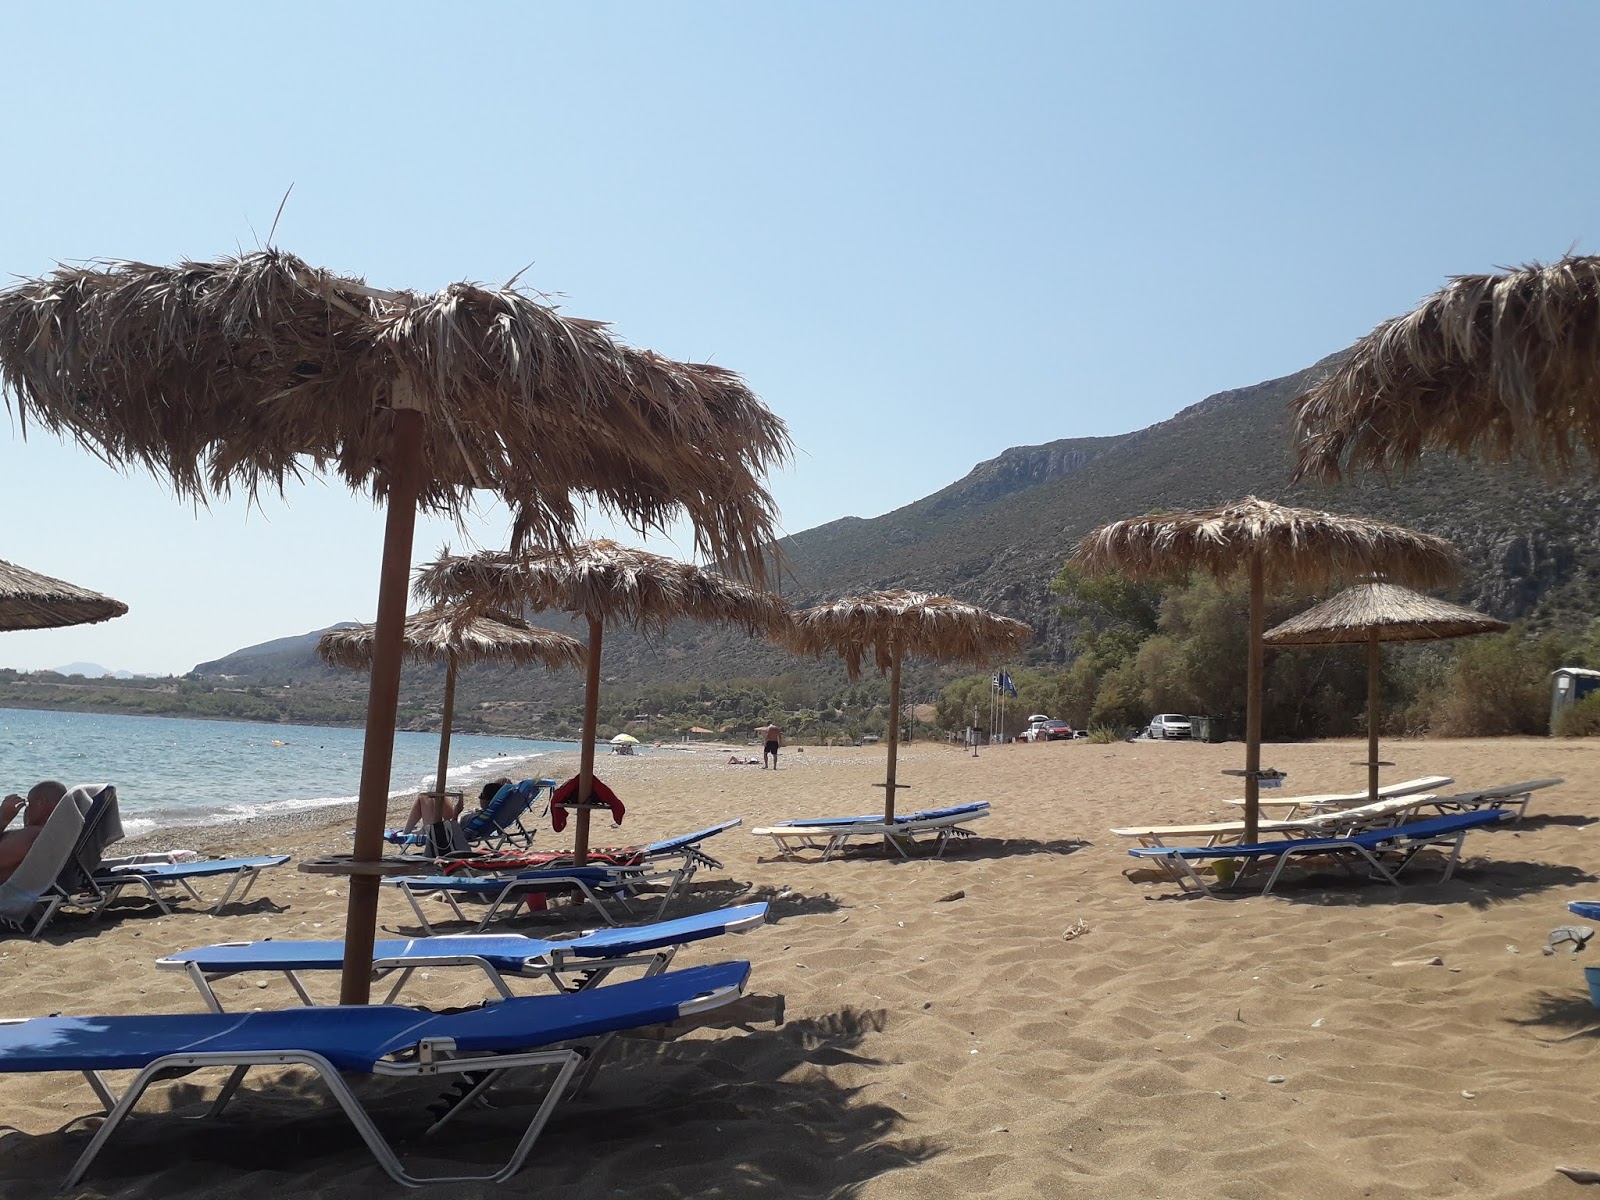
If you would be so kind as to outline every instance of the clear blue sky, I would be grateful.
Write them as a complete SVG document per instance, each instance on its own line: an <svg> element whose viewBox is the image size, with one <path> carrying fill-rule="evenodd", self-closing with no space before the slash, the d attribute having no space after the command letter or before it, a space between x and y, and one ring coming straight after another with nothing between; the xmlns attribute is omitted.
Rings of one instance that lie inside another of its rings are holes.
<svg viewBox="0 0 1600 1200"><path fill-rule="evenodd" d="M77 258L209 258L264 241L285 188L295 186L274 241L314 262L385 285L432 289L461 278L499 283L532 262L522 280L641 346L737 368L791 428L801 455L772 482L788 531L894 509L943 486L1008 446L1140 428L1212 393L1301 369L1436 289L1449 275L1600 248L1595 90L1583 55L1600 42L1600 8L1588 3L1094 4L791 3L7 5L0 9L0 75L6 184L0 191L0 273L28 276ZM119 596L133 612L104 626L3 636L0 664L36 669L82 659L139 671L178 671L247 644L373 614L382 519L368 500L318 483L250 511L233 502L196 514L146 477L124 475L12 425L0 485L6 519L1 557ZM418 561L458 534L437 522L419 530ZM482 545L502 545L505 525L492 515L473 527Z"/></svg>

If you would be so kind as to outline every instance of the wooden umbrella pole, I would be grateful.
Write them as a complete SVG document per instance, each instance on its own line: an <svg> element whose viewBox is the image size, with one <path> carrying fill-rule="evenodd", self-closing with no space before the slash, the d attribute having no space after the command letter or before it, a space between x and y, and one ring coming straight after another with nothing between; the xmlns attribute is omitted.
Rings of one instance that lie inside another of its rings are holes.
<svg viewBox="0 0 1600 1200"><path fill-rule="evenodd" d="M447 652L447 669L444 692L440 742L434 791L440 795L442 815L443 796L447 788L448 761L453 721L453 709L458 661L456 652L451 650Z"/></svg>
<svg viewBox="0 0 1600 1200"><path fill-rule="evenodd" d="M1258 551L1251 558L1249 571L1250 611L1247 692L1245 806L1244 843L1254 843L1258 840L1259 824L1259 775L1261 760L1262 716L1262 697L1264 682L1264 569L1261 556Z"/></svg>
<svg viewBox="0 0 1600 1200"><path fill-rule="evenodd" d="M890 681L890 709L887 733L888 743L885 807L885 823L892 823L895 814L897 753L900 730L901 650L897 646L893 652Z"/></svg>
<svg viewBox="0 0 1600 1200"><path fill-rule="evenodd" d="M384 829L387 813L416 509L422 483L423 416L403 381L395 387L385 538L381 566L371 676L353 852L355 863L375 862L382 857ZM354 874L350 879L340 1000L343 1005L368 1003L380 884L378 875Z"/></svg>
<svg viewBox="0 0 1600 1200"><path fill-rule="evenodd" d="M1379 632L1375 628L1369 631L1367 652L1368 680L1367 714L1368 732L1368 802L1374 802L1378 799L1379 783L1379 737L1380 707L1379 684L1381 664Z"/></svg>
<svg viewBox="0 0 1600 1200"><path fill-rule="evenodd" d="M598 698L603 631L603 625L597 617L590 616L582 742L577 799L580 805L587 805L590 797L594 772L595 744L597 733ZM579 807L576 814L574 863L581 866L586 863L589 843L590 811L587 807Z"/></svg>

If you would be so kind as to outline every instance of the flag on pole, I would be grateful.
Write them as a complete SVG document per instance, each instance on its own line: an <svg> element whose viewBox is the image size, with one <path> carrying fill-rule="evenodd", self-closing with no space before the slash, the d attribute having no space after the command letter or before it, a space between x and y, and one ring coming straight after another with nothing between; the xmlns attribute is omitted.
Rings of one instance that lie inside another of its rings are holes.
<svg viewBox="0 0 1600 1200"><path fill-rule="evenodd" d="M1005 672L1001 672L997 677L997 685L1000 690L1011 697L1016 697L1018 693L1009 674Z"/></svg>

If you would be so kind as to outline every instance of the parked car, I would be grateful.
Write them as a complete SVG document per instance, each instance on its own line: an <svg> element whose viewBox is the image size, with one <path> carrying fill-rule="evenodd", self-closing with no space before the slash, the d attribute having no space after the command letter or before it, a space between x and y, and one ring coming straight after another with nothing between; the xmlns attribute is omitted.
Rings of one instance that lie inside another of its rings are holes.
<svg viewBox="0 0 1600 1200"><path fill-rule="evenodd" d="M1063 740L1071 740L1074 736L1074 732L1068 722L1056 720L1051 720L1043 723L1040 727L1043 738L1048 741Z"/></svg>
<svg viewBox="0 0 1600 1200"><path fill-rule="evenodd" d="M1175 714L1161 714L1154 717L1147 728L1147 736L1152 739L1189 739L1192 735L1191 724L1186 716Z"/></svg>
<svg viewBox="0 0 1600 1200"><path fill-rule="evenodd" d="M1015 740L1029 742L1061 740L1071 739L1074 735L1069 723L1053 719L1043 714L1030 715L1028 728Z"/></svg>

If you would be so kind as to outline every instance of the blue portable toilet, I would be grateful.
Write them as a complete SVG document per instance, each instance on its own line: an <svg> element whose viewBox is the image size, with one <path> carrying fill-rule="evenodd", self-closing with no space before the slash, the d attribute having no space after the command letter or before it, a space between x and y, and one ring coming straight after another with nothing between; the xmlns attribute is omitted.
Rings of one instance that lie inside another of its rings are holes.
<svg viewBox="0 0 1600 1200"><path fill-rule="evenodd" d="M1552 685L1551 730L1553 734L1559 714L1567 708L1583 699L1600 688L1600 671L1585 668L1567 667L1551 671Z"/></svg>

